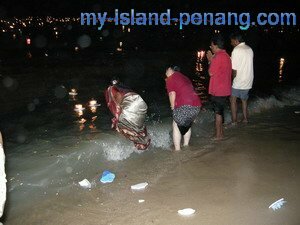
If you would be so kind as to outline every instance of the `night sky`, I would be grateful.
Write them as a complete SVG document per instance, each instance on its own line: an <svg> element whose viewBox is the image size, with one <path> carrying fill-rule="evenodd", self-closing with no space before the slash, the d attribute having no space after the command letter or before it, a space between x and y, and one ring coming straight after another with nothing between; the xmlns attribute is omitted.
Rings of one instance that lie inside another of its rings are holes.
<svg viewBox="0 0 300 225"><path fill-rule="evenodd" d="M150 11L155 12L164 11L168 8L176 12L198 12L217 11L221 12L232 11L257 12L281 12L286 11L293 12L297 12L297 1L265 1L261 0L241 1L230 1L226 0L212 1L152 1L146 0L134 1L88 0L90 1L78 0L30 0L1 0L0 5L0 17L27 16L45 16L49 15L56 16L75 16L85 11L90 12L112 11L116 8L126 10L133 8L137 10Z"/></svg>

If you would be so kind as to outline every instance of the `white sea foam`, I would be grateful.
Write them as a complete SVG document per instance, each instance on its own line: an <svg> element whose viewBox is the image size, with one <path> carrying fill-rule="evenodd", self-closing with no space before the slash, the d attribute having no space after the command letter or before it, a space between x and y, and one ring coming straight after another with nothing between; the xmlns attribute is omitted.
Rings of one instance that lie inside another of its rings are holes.
<svg viewBox="0 0 300 225"><path fill-rule="evenodd" d="M171 139L170 133L172 128L171 129L171 124L165 123L157 123L148 127L148 132L151 138L151 146L156 148L169 149L172 140Z"/></svg>
<svg viewBox="0 0 300 225"><path fill-rule="evenodd" d="M263 98L258 98L251 102L250 101L249 108L249 113L258 113L275 108L281 108L287 106L291 106L300 105L300 89L298 88L293 88L288 91L282 92L280 95L280 97L276 97L273 95L269 97Z"/></svg>

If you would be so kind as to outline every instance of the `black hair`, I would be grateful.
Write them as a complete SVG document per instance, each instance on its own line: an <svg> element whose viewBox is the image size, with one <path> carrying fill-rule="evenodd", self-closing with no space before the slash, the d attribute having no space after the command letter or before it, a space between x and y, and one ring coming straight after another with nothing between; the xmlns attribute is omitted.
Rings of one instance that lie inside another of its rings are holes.
<svg viewBox="0 0 300 225"><path fill-rule="evenodd" d="M243 42L244 42L244 40L243 35L239 32L233 32L235 33L231 33L230 38L231 39L239 41L240 43Z"/></svg>
<svg viewBox="0 0 300 225"><path fill-rule="evenodd" d="M111 85L114 85L120 83L120 80L118 76L113 76L110 80Z"/></svg>
<svg viewBox="0 0 300 225"><path fill-rule="evenodd" d="M181 69L179 68L181 67L171 64L167 66L166 69L171 68L172 70L180 72Z"/></svg>
<svg viewBox="0 0 300 225"><path fill-rule="evenodd" d="M132 89L126 85L121 82L118 76L113 76L115 77L112 77L110 82L112 83L110 84L117 88L118 91L126 93L131 92L132 92Z"/></svg>
<svg viewBox="0 0 300 225"><path fill-rule="evenodd" d="M225 44L223 36L221 34L218 34L214 35L211 39L211 41L213 44L218 46L218 48L223 49L225 48Z"/></svg>

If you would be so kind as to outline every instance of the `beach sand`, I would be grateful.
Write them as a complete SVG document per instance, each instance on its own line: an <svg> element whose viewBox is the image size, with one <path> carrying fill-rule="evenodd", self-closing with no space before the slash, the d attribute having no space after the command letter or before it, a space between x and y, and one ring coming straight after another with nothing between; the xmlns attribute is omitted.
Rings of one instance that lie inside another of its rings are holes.
<svg viewBox="0 0 300 225"><path fill-rule="evenodd" d="M74 225L105 224L123 225L128 224L136 225L149 224L175 225L184 224L215 225L286 224L293 225L300 224L299 206L300 202L300 126L300 115L294 113L300 107L287 107L250 116L250 123L225 130L226 140L218 142L212 142L205 139L193 137L190 146L177 153L168 151L154 151L132 156L128 159L121 161L115 170L116 178L112 184L103 184L99 183L90 190L85 190L77 186L71 188L53 197L41 197L39 201L23 207L22 210L14 211L12 206L8 206L5 224L47 224L70 224ZM146 181L150 184L144 191L134 192L130 191L130 185ZM192 208L196 210L194 216L183 218L177 214L177 209ZM287 202L282 208L276 211L269 209L269 205L280 198L284 198ZM138 199L145 199L144 203L139 203Z"/></svg>

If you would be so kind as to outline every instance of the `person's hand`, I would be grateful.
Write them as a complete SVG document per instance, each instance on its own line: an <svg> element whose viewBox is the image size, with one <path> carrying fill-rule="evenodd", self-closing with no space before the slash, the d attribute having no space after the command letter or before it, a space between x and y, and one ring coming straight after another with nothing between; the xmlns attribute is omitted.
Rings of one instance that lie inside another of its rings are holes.
<svg viewBox="0 0 300 225"><path fill-rule="evenodd" d="M213 54L209 49L206 54L206 56L209 62L210 62L213 57Z"/></svg>
<svg viewBox="0 0 300 225"><path fill-rule="evenodd" d="M113 117L111 121L112 121L111 129L112 128L113 129L117 129L117 124L118 120L114 117L114 119Z"/></svg>
<svg viewBox="0 0 300 225"><path fill-rule="evenodd" d="M201 111L206 112L208 110L206 108L202 107L201 106Z"/></svg>

